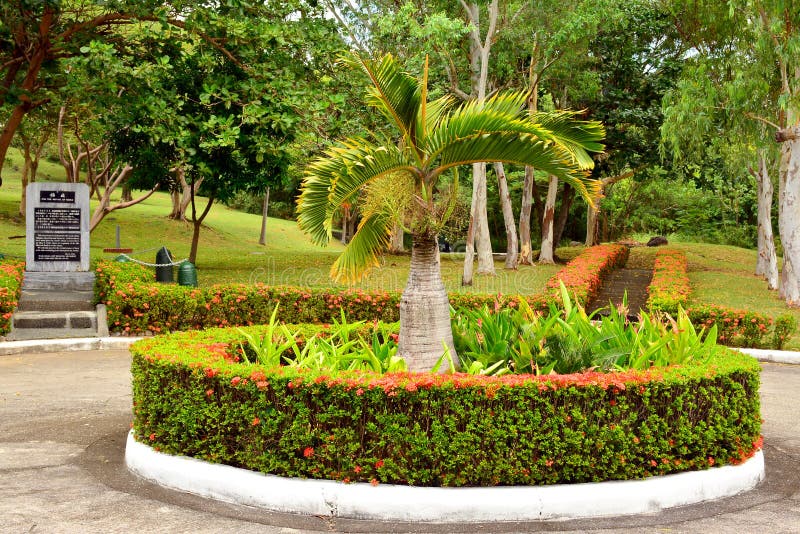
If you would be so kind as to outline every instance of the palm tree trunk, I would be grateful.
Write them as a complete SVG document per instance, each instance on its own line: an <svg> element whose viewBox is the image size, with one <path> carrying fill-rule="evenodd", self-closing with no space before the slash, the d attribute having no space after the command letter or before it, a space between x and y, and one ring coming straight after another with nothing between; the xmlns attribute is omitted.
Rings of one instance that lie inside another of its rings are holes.
<svg viewBox="0 0 800 534"><path fill-rule="evenodd" d="M453 359L457 364L457 356L454 348L450 318L448 297L441 277L439 253L436 236L427 234L413 234L411 263L408 281L401 298L400 309L400 326L398 356L405 358L410 371L430 371L444 352L444 347L448 348ZM440 372L445 372L449 366L445 364L440 367Z"/></svg>

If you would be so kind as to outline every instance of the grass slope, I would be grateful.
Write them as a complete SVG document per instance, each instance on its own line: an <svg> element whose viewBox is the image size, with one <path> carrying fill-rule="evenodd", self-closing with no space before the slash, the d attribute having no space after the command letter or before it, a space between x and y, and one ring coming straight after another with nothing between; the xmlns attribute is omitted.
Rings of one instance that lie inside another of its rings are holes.
<svg viewBox="0 0 800 534"><path fill-rule="evenodd" d="M205 285L228 282L321 286L335 285L328 276L330 267L343 247L335 240L326 248L316 247L297 227L296 222L270 218L267 227L267 246L258 245L262 217L232 210L218 203L212 208L202 231L197 260L199 281ZM93 259L112 258L117 254L104 253L103 248L115 247L116 224L121 227L121 245L133 249L135 258L152 263L159 246L166 246L177 260L184 258L189 254L191 238L191 224L166 219L171 207L167 193L156 193L146 201L130 208L114 212L107 216L91 236L91 254ZM541 293L546 281L559 268L555 266L524 267L516 271L504 271L501 261L496 264L498 277L477 277L473 287L461 289L460 284L463 255L442 255L442 273L448 291L519 293ZM24 221L17 215L21 192L19 172L22 162L19 152L11 151L4 174L5 179L0 191L0 252L23 258L25 254L25 239L8 239L8 237L25 235ZM410 258L406 255L382 257L381 265L357 286L367 289L403 289L407 279ZM63 169L57 164L42 162L39 180L64 181ZM578 252L565 250L561 254L569 258Z"/></svg>

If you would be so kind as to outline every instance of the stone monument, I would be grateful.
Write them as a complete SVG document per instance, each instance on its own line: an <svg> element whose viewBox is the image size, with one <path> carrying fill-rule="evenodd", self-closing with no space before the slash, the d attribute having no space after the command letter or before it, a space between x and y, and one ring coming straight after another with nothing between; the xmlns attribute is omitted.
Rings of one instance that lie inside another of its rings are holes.
<svg viewBox="0 0 800 534"><path fill-rule="evenodd" d="M35 182L27 186L26 225L26 268L18 307L12 319L12 331L8 339L37 339L59 337L93 337L107 334L104 306L93 303L94 273L90 271L90 247L89 228L90 218L89 189L87 184Z"/></svg>
<svg viewBox="0 0 800 534"><path fill-rule="evenodd" d="M88 272L90 256L89 250L89 190L87 184L36 182L27 186L26 226L26 270L33 272Z"/></svg>

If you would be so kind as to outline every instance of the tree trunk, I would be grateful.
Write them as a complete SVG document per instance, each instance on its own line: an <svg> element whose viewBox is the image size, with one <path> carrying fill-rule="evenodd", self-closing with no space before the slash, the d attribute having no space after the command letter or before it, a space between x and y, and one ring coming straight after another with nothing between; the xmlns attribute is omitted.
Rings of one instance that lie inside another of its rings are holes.
<svg viewBox="0 0 800 534"><path fill-rule="evenodd" d="M561 241L571 207L575 197L575 190L567 183L565 183L563 191L562 202L558 217L554 229L554 247L557 247Z"/></svg>
<svg viewBox="0 0 800 534"><path fill-rule="evenodd" d="M533 261L533 256L531 236L531 217L534 175L534 168L526 165L521 200L521 206L519 224L519 228L520 250L517 263L527 265L532 265Z"/></svg>
<svg viewBox="0 0 800 534"><path fill-rule="evenodd" d="M770 178L765 156L762 151L759 155L759 167L757 172L751 171L757 182L758 200L758 256L755 274L763 277L767 280L769 289L777 289L779 275L777 265L777 259L774 241L771 216L773 196L773 186Z"/></svg>
<svg viewBox="0 0 800 534"><path fill-rule="evenodd" d="M507 239L507 247L505 265L505 269L517 269L518 241L515 222L513 212L505 171L502 163L495 163L494 166L498 181L498 188Z"/></svg>
<svg viewBox="0 0 800 534"><path fill-rule="evenodd" d="M587 213L586 236L584 244L587 248L599 244L598 235L598 216L599 212L596 206L588 205L587 208Z"/></svg>
<svg viewBox="0 0 800 534"><path fill-rule="evenodd" d="M349 230L350 229L349 220L351 216L350 211L350 207L346 205L343 208L341 228L341 237L340 241L344 246L348 243L350 239Z"/></svg>
<svg viewBox="0 0 800 534"><path fill-rule="evenodd" d="M179 191L175 189L170 191L170 196L172 208L168 218L176 220L181 220L180 213L181 199L181 195Z"/></svg>
<svg viewBox="0 0 800 534"><path fill-rule="evenodd" d="M390 241L389 248L390 253L395 254L404 252L404 232L403 227L399 223L395 223L392 229Z"/></svg>
<svg viewBox="0 0 800 534"><path fill-rule="evenodd" d="M203 221L208 214L215 198L213 195L209 196L207 203L203 211L198 218L197 216L196 203L196 187L191 187L191 198L193 233L190 254L188 259L192 263L196 265L196 261L201 227Z"/></svg>
<svg viewBox="0 0 800 534"><path fill-rule="evenodd" d="M30 181L32 167L31 148L31 143L27 138L23 137L23 152L24 160L21 178L22 193L19 208L20 217L25 218L26 214L27 190L26 192L27 186Z"/></svg>
<svg viewBox="0 0 800 534"><path fill-rule="evenodd" d="M270 189L268 186L265 191L262 208L262 220L261 231L259 241L259 245L266 245L266 228L267 224L269 201Z"/></svg>
<svg viewBox="0 0 800 534"><path fill-rule="evenodd" d="M478 258L477 274L495 275L494 261L488 221L486 163L479 163L478 179L477 196L473 200L476 204L476 227L475 237L477 254Z"/></svg>
<svg viewBox="0 0 800 534"><path fill-rule="evenodd" d="M549 179L548 189L542 222L542 240L539 258L539 263L548 264L554 264L554 217L555 205L558 187L558 179L551 175Z"/></svg>
<svg viewBox="0 0 800 534"><path fill-rule="evenodd" d="M400 326L398 356L405 358L410 371L430 371L447 347L454 361L458 366L458 361L453 342L449 308L449 302L441 276L439 251L436 236L414 234L410 269L408 281L401 298L400 309ZM443 363L439 372L448 371L448 363Z"/></svg>
<svg viewBox="0 0 800 534"><path fill-rule="evenodd" d="M129 202L133 200L132 189L127 181L122 185L121 196L121 202Z"/></svg>
<svg viewBox="0 0 800 534"><path fill-rule="evenodd" d="M470 226L472 231L468 232L462 285L472 285L474 252L477 244L478 258L477 274L495 274L488 224L486 201L486 163L474 163L473 168L473 189ZM485 36L482 40L480 33L480 8L477 2L470 3L462 2L471 23L470 38L471 97L480 102L485 99L488 79L488 66L491 47L494 41L499 10L498 0L492 0L488 7L488 28Z"/></svg>
<svg viewBox="0 0 800 534"><path fill-rule="evenodd" d="M800 209L800 127L793 127L791 136L782 141L779 186L779 232L784 251L783 257L784 261L781 273L779 294L789 306L800 306L800 217L798 213ZM788 124L795 124L790 119Z"/></svg>

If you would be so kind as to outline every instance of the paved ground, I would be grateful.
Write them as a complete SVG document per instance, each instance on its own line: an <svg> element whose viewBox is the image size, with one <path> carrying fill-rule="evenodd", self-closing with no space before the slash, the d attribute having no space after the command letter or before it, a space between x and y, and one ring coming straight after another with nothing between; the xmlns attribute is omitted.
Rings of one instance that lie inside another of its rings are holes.
<svg viewBox="0 0 800 534"><path fill-rule="evenodd" d="M42 532L87 533L162 532L257 532L261 533L335 531L380 532L523 532L527 531L673 533L800 533L800 419L797 415L800 402L800 366L764 363L762 392L767 480L751 493L713 503L691 506L653 515L586 521L454 526L387 524L267 513L244 507L226 505L163 489L141 481L128 473L123 464L124 442L131 421L129 359L127 351L112 350L0 356L0 533Z"/></svg>

